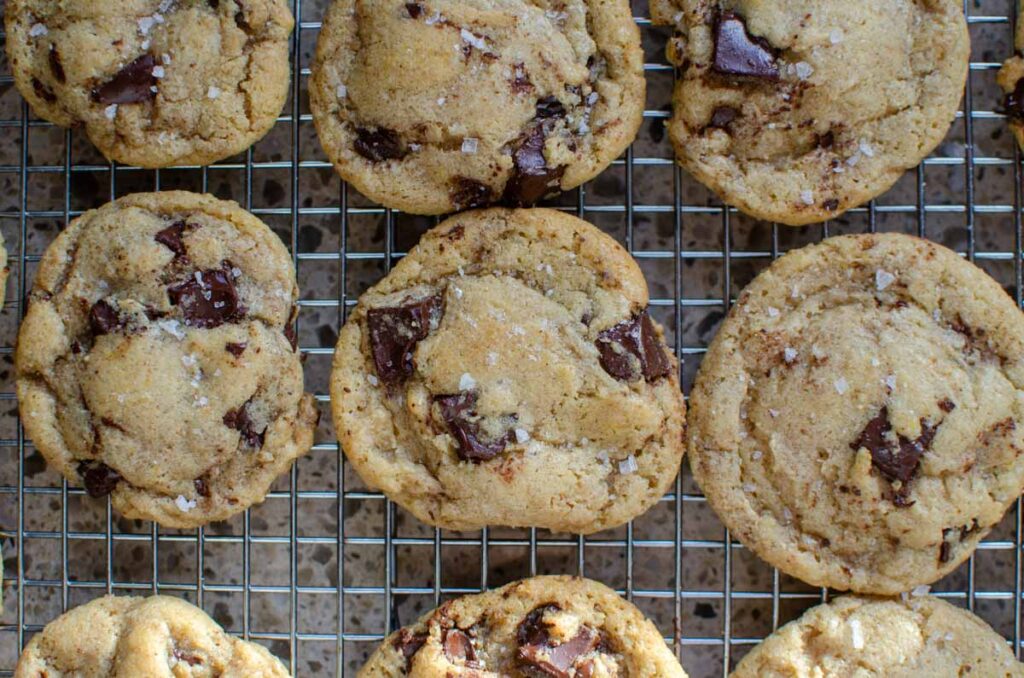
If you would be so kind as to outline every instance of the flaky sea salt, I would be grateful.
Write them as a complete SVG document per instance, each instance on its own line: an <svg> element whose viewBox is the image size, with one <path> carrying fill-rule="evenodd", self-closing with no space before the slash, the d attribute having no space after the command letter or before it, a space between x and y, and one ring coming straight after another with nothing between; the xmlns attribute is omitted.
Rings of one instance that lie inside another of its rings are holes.
<svg viewBox="0 0 1024 678"><path fill-rule="evenodd" d="M149 16L141 18L137 21L139 31L144 35L148 35L149 32L152 28L157 22L154 16Z"/></svg>
<svg viewBox="0 0 1024 678"><path fill-rule="evenodd" d="M848 383L846 379L841 377L833 383L836 391L841 395L845 394L849 388Z"/></svg>
<svg viewBox="0 0 1024 678"><path fill-rule="evenodd" d="M842 30L837 28L832 30L829 35L829 39L831 44L835 45L840 43L843 41L844 35Z"/></svg>
<svg viewBox="0 0 1024 678"><path fill-rule="evenodd" d="M475 379L468 373L463 373L460 378L459 385L459 389L462 391L470 391L474 389L476 385Z"/></svg>
<svg viewBox="0 0 1024 678"><path fill-rule="evenodd" d="M743 490L747 493L751 493L755 492L756 488L753 484L749 483L745 483L743 486Z"/></svg>
<svg viewBox="0 0 1024 678"><path fill-rule="evenodd" d="M31 26L29 32L29 37L37 37L49 34L48 33L48 29L44 24L40 23L36 23Z"/></svg>
<svg viewBox="0 0 1024 678"><path fill-rule="evenodd" d="M154 78L162 78L166 76L166 72L163 66L154 66L151 72Z"/></svg>
<svg viewBox="0 0 1024 678"><path fill-rule="evenodd" d="M798 356L798 352L794 349L787 346L784 350L784 358L785 362L790 363L794 362Z"/></svg>
<svg viewBox="0 0 1024 678"><path fill-rule="evenodd" d="M875 153L873 148L866 140L862 139L859 142L859 149L862 154L867 157L873 157Z"/></svg>
<svg viewBox="0 0 1024 678"><path fill-rule="evenodd" d="M794 70L798 78L805 80L813 74L814 69L809 63L803 61L795 63Z"/></svg>
<svg viewBox="0 0 1024 678"><path fill-rule="evenodd" d="M760 460L763 456L763 452L760 450L754 450L751 456L754 461L756 461Z"/></svg>
<svg viewBox="0 0 1024 678"><path fill-rule="evenodd" d="M188 513L192 509L196 507L197 503L195 500L191 500L187 499L182 495L178 495L174 500L177 507L180 511Z"/></svg>
<svg viewBox="0 0 1024 678"><path fill-rule="evenodd" d="M336 89L336 94L337 98L342 99L347 98L347 88L344 84L339 84Z"/></svg>
<svg viewBox="0 0 1024 678"><path fill-rule="evenodd" d="M814 205L814 195L812 191L808 190L805 190L800 193L800 198L802 203L806 205Z"/></svg>
<svg viewBox="0 0 1024 678"><path fill-rule="evenodd" d="M853 648L859 650L864 648L864 639L860 621L856 619L851 619L849 625L850 623L852 643Z"/></svg>
<svg viewBox="0 0 1024 678"><path fill-rule="evenodd" d="M210 99L217 99L220 95L221 91L218 87L214 86L209 86L207 93L207 97Z"/></svg>
<svg viewBox="0 0 1024 678"><path fill-rule="evenodd" d="M767 309L768 316L774 318L779 316L780 312L777 308L769 306Z"/></svg>
<svg viewBox="0 0 1024 678"><path fill-rule="evenodd" d="M461 147L461 152L468 154L476 154L478 147L478 139L469 137L463 139Z"/></svg>
<svg viewBox="0 0 1024 678"><path fill-rule="evenodd" d="M880 291L884 290L896 280L896 276L882 269L877 269L875 275L875 281L876 289Z"/></svg>
<svg viewBox="0 0 1024 678"><path fill-rule="evenodd" d="M162 330L180 340L186 337L185 333L181 328L179 321L175 320L157 320L157 326Z"/></svg>
<svg viewBox="0 0 1024 678"><path fill-rule="evenodd" d="M104 111L105 117L110 120L113 120L116 116L118 108L118 104L112 104L105 108Z"/></svg>
<svg viewBox="0 0 1024 678"><path fill-rule="evenodd" d="M460 35L463 41L476 48L482 50L486 49L486 41L481 37L464 28L460 29Z"/></svg>
<svg viewBox="0 0 1024 678"><path fill-rule="evenodd" d="M521 428L515 428L514 431L516 442L521 444L526 442L530 439L530 435L525 429Z"/></svg>
<svg viewBox="0 0 1024 678"><path fill-rule="evenodd" d="M493 366L497 364L498 360L498 354L495 352L489 352L486 361L489 366Z"/></svg>
<svg viewBox="0 0 1024 678"><path fill-rule="evenodd" d="M895 375L891 374L885 377L883 381L886 387L891 391L895 391L897 384L897 379Z"/></svg>
<svg viewBox="0 0 1024 678"><path fill-rule="evenodd" d="M777 410L773 409L769 409L768 412L771 418L776 418L779 416L780 412Z"/></svg>
<svg viewBox="0 0 1024 678"><path fill-rule="evenodd" d="M368 382L373 386L377 386L379 383L379 381L377 377L373 375L368 375L367 378Z"/></svg>
<svg viewBox="0 0 1024 678"><path fill-rule="evenodd" d="M931 590L930 586L926 585L918 585L911 591L911 595L915 597L919 597L927 595Z"/></svg>
<svg viewBox="0 0 1024 678"><path fill-rule="evenodd" d="M630 455L625 459L618 463L619 474L626 475L636 472L638 469L638 465L634 455Z"/></svg>

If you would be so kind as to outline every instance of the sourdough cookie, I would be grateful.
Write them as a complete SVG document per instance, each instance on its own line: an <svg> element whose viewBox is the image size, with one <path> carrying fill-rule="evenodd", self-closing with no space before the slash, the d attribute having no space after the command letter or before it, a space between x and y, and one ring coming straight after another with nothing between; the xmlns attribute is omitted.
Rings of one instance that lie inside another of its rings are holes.
<svg viewBox="0 0 1024 678"><path fill-rule="evenodd" d="M287 678L290 674L281 662L263 646L231 637L200 609L178 598L157 595L148 598L105 596L71 610L49 624L28 643L21 655L14 674L15 678L38 678L52 676L131 678L145 676L218 676L222 678Z"/></svg>
<svg viewBox="0 0 1024 678"><path fill-rule="evenodd" d="M639 34L627 0L335 0L326 14L318 42L310 86L311 107L321 143L340 175L369 197L389 207L422 214L440 214L498 202L517 205L531 204L548 195L573 188L596 176L627 148L637 133L642 117L645 89Z"/></svg>
<svg viewBox="0 0 1024 678"><path fill-rule="evenodd" d="M982 620L968 611L930 596L905 596L902 600L846 596L813 608L798 619L782 627L749 653L731 674L731 678L809 678L823 676L834 678L961 678L965 676L983 676L987 678L1019 678L1024 676L1024 666L1017 661L1006 641Z"/></svg>
<svg viewBox="0 0 1024 678"><path fill-rule="evenodd" d="M948 249L907 235L839 236L785 255L760 274L741 294L705 356L691 398L690 456L694 475L717 514L739 539L772 565L811 584L868 593L893 594L936 580L963 563L1024 487L1024 315L993 279Z"/></svg>
<svg viewBox="0 0 1024 678"><path fill-rule="evenodd" d="M152 519L171 527L191 527L226 518L263 499L272 481L310 448L318 414L312 396L303 393L303 372L295 345L294 322L298 292L290 257L277 235L236 204L182 191L131 195L87 213L72 222L48 248L40 264L18 340L16 358L19 410L28 435L49 463L95 498L110 494L114 506L128 517Z"/></svg>
<svg viewBox="0 0 1024 678"><path fill-rule="evenodd" d="M384 280L364 294L339 335L331 381L333 420L347 457L367 484L380 489L422 521L449 529L468 530L494 525L542 527L557 531L587 533L617 526L642 513L662 496L674 479L683 453L684 405L678 382L676 362L664 343L660 327L647 315L648 291L638 266L621 246L588 223L557 211L489 209L451 217L426 235Z"/></svg>
<svg viewBox="0 0 1024 678"><path fill-rule="evenodd" d="M85 0L8 0L6 7L7 54L17 87L38 116L64 127L83 127L89 138L108 159L152 169L177 164L209 164L246 150L269 131L286 101L289 79L289 37L294 23L287 0L122 0L114 3Z"/></svg>
<svg viewBox="0 0 1024 678"><path fill-rule="evenodd" d="M970 43L960 0L885 0L870 3L827 0L764 2L752 0L651 0L654 21L674 26L676 35L668 45L668 59L681 69L673 100L674 112L669 128L679 163L728 203L753 216L799 226L830 219L885 192L907 169L918 165L943 138L956 114L967 74Z"/></svg>
<svg viewBox="0 0 1024 678"><path fill-rule="evenodd" d="M997 82L1004 92L1003 106L1010 128L1019 144L1024 145L1024 51L1024 22L1018 17L1015 40L1015 46L1016 50L1014 56L1006 60L997 75Z"/></svg>
<svg viewBox="0 0 1024 678"><path fill-rule="evenodd" d="M623 675L633 678L683 678L687 677L654 625L640 611L604 585L591 580L562 576L540 576L511 583L498 589L449 601L421 618L416 624L401 629L387 638L359 673L358 678L452 676L456 675L519 678L542 676L553 678L612 678Z"/></svg>

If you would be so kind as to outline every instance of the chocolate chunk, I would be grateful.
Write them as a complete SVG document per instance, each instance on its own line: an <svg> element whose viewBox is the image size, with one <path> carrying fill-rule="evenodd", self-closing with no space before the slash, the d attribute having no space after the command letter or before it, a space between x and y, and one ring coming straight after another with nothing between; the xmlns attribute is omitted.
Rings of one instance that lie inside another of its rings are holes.
<svg viewBox="0 0 1024 678"><path fill-rule="evenodd" d="M1017 81L1013 91L1005 95L1003 102L1003 107L1006 115L1012 119L1018 121L1024 120L1024 77Z"/></svg>
<svg viewBox="0 0 1024 678"><path fill-rule="evenodd" d="M821 204L823 208L829 211L834 211L838 210L839 206L839 199L832 198L828 199Z"/></svg>
<svg viewBox="0 0 1024 678"><path fill-rule="evenodd" d="M62 84L66 82L66 75L63 67L62 60L56 46L51 44L49 52L49 63L51 71L57 82Z"/></svg>
<svg viewBox="0 0 1024 678"><path fill-rule="evenodd" d="M816 139L818 147L825 149L831 148L835 143L835 135L831 130L823 134L819 135L818 134Z"/></svg>
<svg viewBox="0 0 1024 678"><path fill-rule="evenodd" d="M235 24L242 30L247 31L250 27L244 15L244 5L242 0L236 0L238 10L234 17Z"/></svg>
<svg viewBox="0 0 1024 678"><path fill-rule="evenodd" d="M195 655L184 651L176 647L172 651L173 656L177 661L186 663L190 666L202 665L202 659Z"/></svg>
<svg viewBox="0 0 1024 678"><path fill-rule="evenodd" d="M425 633L416 634L403 627L392 642L394 649L404 657L406 661L406 671L411 670L412 658L421 648L425 643L429 635Z"/></svg>
<svg viewBox="0 0 1024 678"><path fill-rule="evenodd" d="M571 669L577 668L575 675L581 675L582 666L575 667L580 657L602 647L601 635L586 626L581 626L574 637L558 645L552 645L549 631L543 620L544 614L560 610L557 605L549 604L536 608L527 615L517 628L516 639L519 646L517 653L517 660L528 667L538 671L543 675L555 678L569 678Z"/></svg>
<svg viewBox="0 0 1024 678"><path fill-rule="evenodd" d="M154 240L160 244L165 246L173 252L176 259L182 258L187 255L187 251L183 242L183 235L186 230L190 230L199 227L193 224L188 224L183 221L178 221L163 229L154 235Z"/></svg>
<svg viewBox="0 0 1024 678"><path fill-rule="evenodd" d="M952 554L952 545L944 539L940 544L939 555L939 563L948 563ZM945 529L942 534L945 538L946 531Z"/></svg>
<svg viewBox="0 0 1024 678"><path fill-rule="evenodd" d="M521 137L513 154L514 169L505 187L503 198L508 203L519 206L531 205L547 195L559 191L559 182L565 170L565 166L548 167L544 156L545 138L544 125L534 125L531 130Z"/></svg>
<svg viewBox="0 0 1024 678"><path fill-rule="evenodd" d="M458 176L451 180L449 195L455 211L483 206L493 202L494 196L492 189L484 183L466 177Z"/></svg>
<svg viewBox="0 0 1024 678"><path fill-rule="evenodd" d="M476 654L468 634L457 628L445 630L443 638L443 646L444 652L449 662L464 661L476 661Z"/></svg>
<svg viewBox="0 0 1024 678"><path fill-rule="evenodd" d="M410 18L417 19L424 13L424 5L414 2L407 2L405 5L406 10Z"/></svg>
<svg viewBox="0 0 1024 678"><path fill-rule="evenodd" d="M708 124L707 128L723 129L728 129L729 125L738 117L739 113L736 109L728 106L720 106L715 108Z"/></svg>
<svg viewBox="0 0 1024 678"><path fill-rule="evenodd" d="M227 351L236 357L239 357L243 354L247 347L247 342L230 342L225 345L225 350Z"/></svg>
<svg viewBox="0 0 1024 678"><path fill-rule="evenodd" d="M774 80L780 77L774 54L764 42L750 35L743 20L736 13L728 12L720 16L715 27L715 42L713 64L713 69L719 73L728 75L747 76Z"/></svg>
<svg viewBox="0 0 1024 678"><path fill-rule="evenodd" d="M460 459L476 463L491 460L503 452L510 437L508 433L495 440L484 440L480 431L479 420L476 410L477 394L469 392L452 395L435 396L434 401L439 405L442 416L451 434L458 443L457 453Z"/></svg>
<svg viewBox="0 0 1024 678"><path fill-rule="evenodd" d="M547 96L537 101L536 106L536 118L540 119L544 119L564 117L567 114L564 106L555 96Z"/></svg>
<svg viewBox="0 0 1024 678"><path fill-rule="evenodd" d="M115 470L101 462L91 461L83 461L78 464L77 471L88 494L94 498L100 498L109 495L116 487L118 483L122 480L122 476Z"/></svg>
<svg viewBox="0 0 1024 678"><path fill-rule="evenodd" d="M33 89L36 95L45 101L51 103L55 102L58 99L51 89L37 79L33 77L32 82Z"/></svg>
<svg viewBox="0 0 1024 678"><path fill-rule="evenodd" d="M417 343L429 334L433 322L439 319L442 308L441 296L436 295L411 302L399 307L370 309L367 313L367 320L370 343L377 375L387 386L395 386L409 377L413 372L412 353Z"/></svg>
<svg viewBox="0 0 1024 678"><path fill-rule="evenodd" d="M117 309L112 305L106 301L101 299L94 304L90 310L89 319L90 327L94 335L97 336L116 332L124 327L124 321L120 316Z"/></svg>
<svg viewBox="0 0 1024 678"><path fill-rule="evenodd" d="M241 303L234 281L231 263L224 261L221 269L212 269L194 272L189 278L168 288L171 304L180 307L186 324L193 327L208 329L239 320L244 316L246 309Z"/></svg>
<svg viewBox="0 0 1024 678"><path fill-rule="evenodd" d="M204 478L196 478L193 482L196 491L198 495L205 498L209 498L211 496L209 488L207 483Z"/></svg>
<svg viewBox="0 0 1024 678"><path fill-rule="evenodd" d="M404 158L408 152L404 147L398 133L392 130L381 127L372 130L358 126L355 130L357 137L354 143L355 151L365 158L373 162L382 162L388 160L398 160Z"/></svg>
<svg viewBox="0 0 1024 678"><path fill-rule="evenodd" d="M600 363L607 373L622 381L636 381L642 377L649 381L668 375L672 368L671 362L666 355L648 313L645 311L600 333L596 341Z"/></svg>
<svg viewBox="0 0 1024 678"><path fill-rule="evenodd" d="M219 10L220 4L219 0L207 0L208 5L213 9L215 10Z"/></svg>
<svg viewBox="0 0 1024 678"><path fill-rule="evenodd" d="M948 398L944 398L943 400L939 401L938 406L943 412L950 413L956 408L956 404L952 400Z"/></svg>
<svg viewBox="0 0 1024 678"><path fill-rule="evenodd" d="M257 449L261 448L264 442L266 430L266 426L261 430L257 430L256 424L249 415L249 406L251 401L248 401L240 407L236 409L230 410L224 415L222 420L224 425L240 432L242 440L251 448Z"/></svg>
<svg viewBox="0 0 1024 678"><path fill-rule="evenodd" d="M154 56L150 54L144 54L122 68L112 79L92 90L92 100L102 104L131 104L152 100L156 95L152 88L156 86L157 80L153 75L153 69L158 65Z"/></svg>
<svg viewBox="0 0 1024 678"><path fill-rule="evenodd" d="M865 447L871 454L873 466L890 482L898 481L903 485L894 502L899 506L908 506L906 487L916 474L923 454L930 446L938 427L928 426L924 419L921 420L921 434L916 440L910 440L902 436L892 437L891 432L892 428L889 420L887 407L883 406L876 417L869 421L857 439L849 446L856 451Z"/></svg>
<svg viewBox="0 0 1024 678"><path fill-rule="evenodd" d="M283 332L291 347L293 352L297 351L298 343L296 322L297 316L297 307L293 309L291 316L283 328Z"/></svg>

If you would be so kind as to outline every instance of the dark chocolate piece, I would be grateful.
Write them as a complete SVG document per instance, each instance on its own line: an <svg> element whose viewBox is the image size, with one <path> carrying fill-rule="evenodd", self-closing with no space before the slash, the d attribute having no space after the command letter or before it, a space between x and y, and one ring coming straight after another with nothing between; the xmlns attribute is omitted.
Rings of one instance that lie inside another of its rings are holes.
<svg viewBox="0 0 1024 678"><path fill-rule="evenodd" d="M720 16L715 27L715 40L713 68L718 73L737 76L745 76L775 80L780 76L775 57L763 40L756 39L750 35L743 20L736 13L728 12Z"/></svg>
<svg viewBox="0 0 1024 678"><path fill-rule="evenodd" d="M415 2L405 2L405 8L410 18L414 19L418 19L422 15L424 11L424 7L422 4Z"/></svg>
<svg viewBox="0 0 1024 678"><path fill-rule="evenodd" d="M908 485L919 469L921 457L930 446L938 426L929 426L923 418L921 422L921 434L917 439L910 440L902 436L893 436L887 408L883 406L876 417L869 421L858 437L850 446L854 451L865 448L870 452L873 466L890 482L900 481L901 485L893 500L896 505L902 507L910 506L913 502L908 502L909 490Z"/></svg>
<svg viewBox="0 0 1024 678"><path fill-rule="evenodd" d="M120 316L117 309L111 304L106 301L101 299L94 304L90 311L89 318L90 328L95 336L116 332L124 327L124 321Z"/></svg>
<svg viewBox="0 0 1024 678"><path fill-rule="evenodd" d="M264 442L266 430L266 426L261 430L257 430L256 424L249 415L249 406L251 401L248 401L236 409L230 410L224 415L222 421L226 427L239 431L241 438L247 446L254 449L258 449L262 447Z"/></svg>
<svg viewBox="0 0 1024 678"><path fill-rule="evenodd" d="M443 647L445 655L450 662L463 661L476 661L476 654L468 634L457 628L445 630L443 638Z"/></svg>
<svg viewBox="0 0 1024 678"><path fill-rule="evenodd" d="M357 127L355 131L357 137L354 143L354 148L359 155L373 162L381 162L389 160L396 160L404 158L408 152L404 146L397 132L386 128L380 127L373 129Z"/></svg>
<svg viewBox="0 0 1024 678"><path fill-rule="evenodd" d="M49 52L49 63L51 71L58 83L66 83L66 76L60 55L56 48L56 46L51 44Z"/></svg>
<svg viewBox="0 0 1024 678"><path fill-rule="evenodd" d="M608 374L622 381L636 381L642 377L649 381L668 375L673 367L665 353L649 315L645 311L628 320L620 323L600 333L596 342L600 354L599 359L602 366Z"/></svg>
<svg viewBox="0 0 1024 678"><path fill-rule="evenodd" d="M484 183L466 177L458 176L450 181L450 198L455 210L461 210L484 206L494 201L494 195L492 189Z"/></svg>
<svg viewBox="0 0 1024 678"><path fill-rule="evenodd" d="M152 100L157 95L153 90L157 83L157 79L153 75L154 68L158 65L154 56L150 54L144 54L127 65L107 82L93 89L92 94L93 101L103 104L131 104Z"/></svg>
<svg viewBox="0 0 1024 678"><path fill-rule="evenodd" d="M370 343L377 375L387 386L394 386L408 378L413 372L412 353L417 343L429 334L433 322L439 318L442 306L441 296L436 295L410 302L400 307L370 309L367 313L367 319Z"/></svg>
<svg viewBox="0 0 1024 678"><path fill-rule="evenodd" d="M247 342L230 342L225 345L225 350L227 351L236 357L240 357L244 352L247 347Z"/></svg>
<svg viewBox="0 0 1024 678"><path fill-rule="evenodd" d="M516 639L519 646L516 657L519 662L545 676L556 678L569 678L571 670L576 667L575 675L586 675L584 665L576 666L580 657L593 651L604 648L603 640L599 634L587 626L581 626L574 637L557 645L551 643L550 634L543 620L545 613L559 611L558 605L548 604L537 607L526 616L517 628ZM585 669L590 672L593 667L589 666Z"/></svg>
<svg viewBox="0 0 1024 678"><path fill-rule="evenodd" d="M418 652L425 643L429 635L425 633L415 634L405 628L402 628L392 642L394 649L404 657L406 661L406 671L408 672L411 668L413 656Z"/></svg>
<svg viewBox="0 0 1024 678"><path fill-rule="evenodd" d="M706 128L710 128L727 130L729 126L739 115L739 111L734 108L727 106L719 106L714 109L710 120Z"/></svg>
<svg viewBox="0 0 1024 678"><path fill-rule="evenodd" d="M198 495L205 498L209 498L211 495L208 485L205 479L201 477L194 479L193 483L196 491Z"/></svg>
<svg viewBox="0 0 1024 678"><path fill-rule="evenodd" d="M1016 121L1024 121L1024 77L1017 81L1013 91L1005 95L1003 101L1003 107L1006 115Z"/></svg>
<svg viewBox="0 0 1024 678"><path fill-rule="evenodd" d="M36 95L48 103L56 102L57 98L53 91L38 79L33 77L32 82L33 89Z"/></svg>
<svg viewBox="0 0 1024 678"><path fill-rule="evenodd" d="M442 416L451 434L458 443L457 453L461 460L477 463L491 460L503 452L510 437L508 433L494 440L483 440L476 410L477 396L474 392L437 396L433 400L439 405Z"/></svg>
<svg viewBox="0 0 1024 678"><path fill-rule="evenodd" d="M94 498L100 498L109 495L116 487L118 483L122 480L122 476L115 470L101 462L91 461L83 461L78 464L77 471L88 494Z"/></svg>
<svg viewBox="0 0 1024 678"><path fill-rule="evenodd" d="M183 235L186 230L191 230L198 227L193 224L187 224L183 221L178 221L156 233L154 237L154 240L172 251L177 259L185 257L187 252L183 242Z"/></svg>
<svg viewBox="0 0 1024 678"><path fill-rule="evenodd" d="M211 269L195 272L185 280L169 287L168 292L172 305L180 307L186 324L193 327L208 329L239 320L244 316L246 309L241 303L235 283L230 262L224 261L221 269Z"/></svg>
<svg viewBox="0 0 1024 678"><path fill-rule="evenodd" d="M567 114L564 106L555 96L547 96L537 101L536 108L536 118L541 119L545 119L563 117Z"/></svg>
<svg viewBox="0 0 1024 678"><path fill-rule="evenodd" d="M531 205L549 194L559 192L559 182L565 170L565 166L551 167L547 166L544 151L546 135L543 124L536 124L520 138L513 154L514 169L505 187L503 197L504 201L517 206Z"/></svg>

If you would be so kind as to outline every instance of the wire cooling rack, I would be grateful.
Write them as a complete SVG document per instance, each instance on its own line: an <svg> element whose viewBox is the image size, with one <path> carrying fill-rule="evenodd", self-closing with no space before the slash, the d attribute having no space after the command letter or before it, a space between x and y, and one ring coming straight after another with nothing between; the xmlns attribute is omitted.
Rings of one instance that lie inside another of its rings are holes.
<svg viewBox="0 0 1024 678"><path fill-rule="evenodd" d="M5 560L3 613L0 619L0 675L11 675L21 647L61 611L106 593L178 595L202 607L230 631L270 647L299 676L353 675L384 634L442 601L537 573L578 573L602 580L632 600L657 624L692 676L723 676L763 636L829 595L771 570L735 541L711 513L686 469L663 501L628 526L586 538L537 530L492 529L474 533L454 533L427 528L365 486L342 461L329 418L327 383L333 346L347 310L435 221L383 210L346 188L332 172L316 140L306 95L309 66L326 0L292 0L297 27L291 50L294 67L290 101L271 134L244 155L207 168L186 167L155 172L110 165L79 135L35 119L14 89L7 65L0 69L0 224L10 255L11 274L0 329L0 531ZM315 391L324 416L313 451L276 484L266 502L231 521L195 531L164 530L151 523L126 520L49 471L18 423L13 384L13 344L32 276L44 248L70 219L115 197L137 191L173 188L207 191L237 200L272 226L292 250L302 293L299 336L308 389ZM649 92L643 127L634 146L600 177L554 202L616 236L638 260L651 286L652 308L681 359L684 388L688 390L705 347L738 290L779 253L839 233L893 229L927 236L961 252L987 270L1020 302L1022 297L1021 164L1001 114L994 72L1011 50L1016 4L1010 0L965 1L974 48L963 111L937 152L880 199L831 223L799 230L759 223L728 209L675 166L662 123L668 118L673 72L662 57L667 30L651 26L645 0L635 0L634 11L643 36ZM939 594L979 613L1021 652L1021 509L1019 501L966 565L934 587Z"/></svg>

